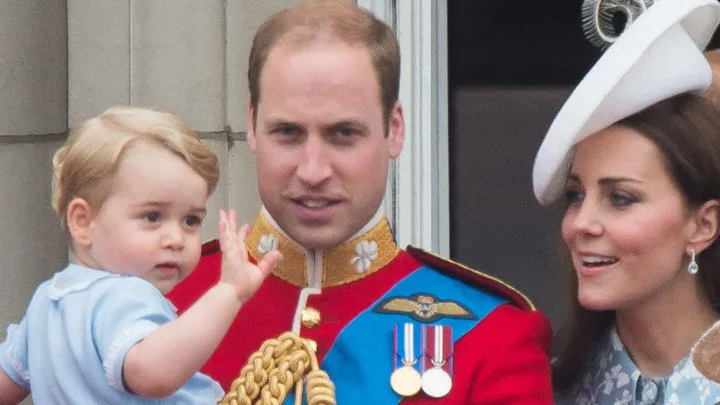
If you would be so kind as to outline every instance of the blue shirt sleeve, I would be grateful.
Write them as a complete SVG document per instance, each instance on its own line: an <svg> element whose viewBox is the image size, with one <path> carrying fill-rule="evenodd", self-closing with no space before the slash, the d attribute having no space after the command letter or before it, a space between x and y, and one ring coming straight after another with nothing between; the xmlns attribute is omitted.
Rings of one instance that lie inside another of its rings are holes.
<svg viewBox="0 0 720 405"><path fill-rule="evenodd" d="M172 320L176 317L173 307L151 283L135 277L101 279L96 303L93 313L93 333L96 349L100 355L107 380L110 385L119 390L126 391L122 378L124 360L129 350L136 344L162 325Z"/></svg>
<svg viewBox="0 0 720 405"><path fill-rule="evenodd" d="M30 391L30 375L28 369L27 323L24 317L20 324L12 324L7 329L6 340L0 346L0 366L5 373L17 384Z"/></svg>

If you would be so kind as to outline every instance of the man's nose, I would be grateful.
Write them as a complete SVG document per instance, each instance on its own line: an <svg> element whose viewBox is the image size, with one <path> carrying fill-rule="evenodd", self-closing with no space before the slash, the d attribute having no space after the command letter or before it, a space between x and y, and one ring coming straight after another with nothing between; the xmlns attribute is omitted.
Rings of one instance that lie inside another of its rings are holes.
<svg viewBox="0 0 720 405"><path fill-rule="evenodd" d="M296 171L298 177L305 183L312 186L320 185L332 176L332 166L330 162L329 147L321 135L315 134L310 134L303 146L302 153L302 157Z"/></svg>

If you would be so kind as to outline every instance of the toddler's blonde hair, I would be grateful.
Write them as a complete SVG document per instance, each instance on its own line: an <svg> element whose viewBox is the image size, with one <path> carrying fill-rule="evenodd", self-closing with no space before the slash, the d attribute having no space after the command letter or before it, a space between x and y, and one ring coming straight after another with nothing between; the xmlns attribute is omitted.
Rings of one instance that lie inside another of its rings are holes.
<svg viewBox="0 0 720 405"><path fill-rule="evenodd" d="M66 218L68 205L75 198L83 198L96 210L101 207L108 195L112 179L120 164L126 151L136 142L141 141L152 143L176 155L185 161L189 167L203 178L207 185L208 197L212 194L218 182L219 173L216 155L203 144L197 135L182 118L170 113L135 107L122 106L111 108L99 115L86 121L72 131L66 141L53 157L52 206L59 218L63 229L68 232Z"/></svg>

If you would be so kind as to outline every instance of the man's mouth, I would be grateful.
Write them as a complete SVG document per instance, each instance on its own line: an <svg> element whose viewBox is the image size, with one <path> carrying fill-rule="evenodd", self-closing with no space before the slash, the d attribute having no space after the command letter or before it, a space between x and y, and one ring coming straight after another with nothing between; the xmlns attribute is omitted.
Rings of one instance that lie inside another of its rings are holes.
<svg viewBox="0 0 720 405"><path fill-rule="evenodd" d="M337 203L338 202L334 200L322 199L292 199L295 203L311 209L322 209Z"/></svg>

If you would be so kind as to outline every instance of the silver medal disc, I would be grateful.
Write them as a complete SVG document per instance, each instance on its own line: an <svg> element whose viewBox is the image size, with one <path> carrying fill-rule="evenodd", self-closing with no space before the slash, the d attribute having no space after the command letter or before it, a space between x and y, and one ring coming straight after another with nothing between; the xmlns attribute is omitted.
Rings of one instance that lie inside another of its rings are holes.
<svg viewBox="0 0 720 405"><path fill-rule="evenodd" d="M435 398L439 398L443 397L449 393L452 387L452 380L449 374L445 370L440 367L433 367L425 372L422 376L421 380L422 382L422 390L429 396Z"/></svg>

